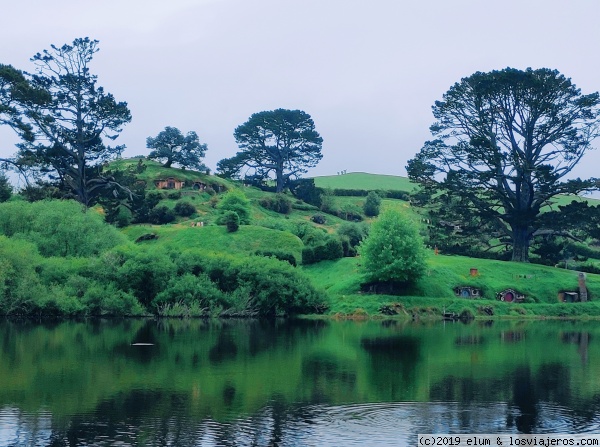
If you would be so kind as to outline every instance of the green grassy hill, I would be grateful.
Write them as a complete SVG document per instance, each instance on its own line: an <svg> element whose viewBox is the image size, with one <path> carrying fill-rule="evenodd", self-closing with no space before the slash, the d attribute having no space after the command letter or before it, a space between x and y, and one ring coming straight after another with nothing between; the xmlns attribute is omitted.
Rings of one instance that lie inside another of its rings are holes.
<svg viewBox="0 0 600 447"><path fill-rule="evenodd" d="M152 160L142 159L143 164L146 168L142 171L135 174L137 178L146 182L149 189L154 189L154 180L163 179L170 177L174 177L180 180L192 182L195 181L202 181L207 184L221 185L227 187L230 183L214 175L207 175L206 172L201 172L192 170L175 168L166 168L160 163ZM140 158L129 158L125 159L116 160L110 163L110 168L123 170L129 168L134 168L138 165Z"/></svg>
<svg viewBox="0 0 600 447"><path fill-rule="evenodd" d="M591 304L557 304L558 291L577 290L576 272L534 265L450 256L431 256L424 276L405 296L398 297L365 294L360 291L362 277L359 258L345 258L300 267L329 298L329 314L349 314L364 312L371 315L379 314L382 305L399 302L411 313L418 312L440 315L443 310L460 313L467 308L473 315L480 315L482 306L492 306L495 315L508 316L532 316L539 315L564 316L585 314L600 316L600 275L587 275ZM289 253L300 263L305 243L296 235L304 232L297 229L308 226L321 234L334 234L344 221L338 216L326 213L297 200L287 193L293 207L288 214L280 214L263 207L264 201L275 198L276 194L194 171L164 168L158 163L145 160L147 168L138 176L154 189L154 180L171 176L181 179L222 185L222 190L240 188L250 201L252 225L242 225L237 233L227 233L224 227L216 225L220 211L216 205L224 193L210 194L186 188L181 191L166 190L161 204L171 208L181 199L195 206L196 213L186 218L179 217L174 225L133 225L123 229L123 233L133 241L143 234L154 233L159 238L141 243L178 251L193 248L242 256L248 256L260 251L276 250ZM318 177L314 179L317 186L338 189L407 191L413 188L407 178L363 173L350 173L343 175ZM342 209L352 208L361 211L365 196L332 196L333 208ZM505 288L513 288L527 297L525 303L504 303L497 300L495 294ZM469 300L455 297L453 289L458 286L472 286L482 289L483 299ZM395 208L410 213L416 212L407 201L387 198L382 201L382 209ZM121 168L137 164L137 159L114 162ZM318 214L325 216L325 224L316 224L310 219ZM556 204L569 203L574 197L559 197ZM478 269L479 275L471 278L468 270L473 267ZM206 224L202 227L191 225L201 221Z"/></svg>
<svg viewBox="0 0 600 447"><path fill-rule="evenodd" d="M267 251L275 249L291 253L295 256L297 262L301 262L301 252L304 245L299 238L291 233L257 226L248 225L241 226L237 232L228 234L224 226L215 226L193 227L180 224L176 225L133 225L122 230L125 235L134 241L141 236L147 234L153 234L158 237L152 240L140 242L147 245L160 246L170 249L184 250L197 247L207 253L214 252L223 252L231 254L251 255L259 251Z"/></svg>
<svg viewBox="0 0 600 447"><path fill-rule="evenodd" d="M410 182L408 178L399 176L371 174L360 172L354 172L341 175L322 176L314 177L315 185L322 188L339 189L352 189L375 190L393 190L410 192L415 188L414 184Z"/></svg>
<svg viewBox="0 0 600 447"><path fill-rule="evenodd" d="M428 260L428 269L412 289L406 291L407 296L393 296L362 293L360 289L362 278L359 258L345 258L302 267L315 284L328 292L330 299L330 314L341 314L350 315L365 312L370 315L379 314L381 306L399 302L409 313L413 312L439 315L443 311L460 313L467 308L473 315L486 317L490 315L482 311L484 307L492 307L494 316L535 317L544 316L563 317L588 315L600 317L600 275L587 274L586 284L588 289L590 303L558 303L559 291L578 291L578 272L539 265L469 258L458 256L431 255ZM498 300L496 294L510 288L526 296L524 303L506 303ZM454 287L471 286L481 289L482 298L470 299L455 296ZM478 276L470 276L470 268L477 268Z"/></svg>

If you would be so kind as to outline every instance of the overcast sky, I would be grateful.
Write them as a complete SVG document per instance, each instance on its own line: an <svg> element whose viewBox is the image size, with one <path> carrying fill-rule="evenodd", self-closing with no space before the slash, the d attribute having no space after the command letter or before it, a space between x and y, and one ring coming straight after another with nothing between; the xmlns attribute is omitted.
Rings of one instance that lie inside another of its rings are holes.
<svg viewBox="0 0 600 447"><path fill-rule="evenodd" d="M86 36L100 41L100 50L90 65L100 84L118 100L128 102L133 118L116 142L128 146L125 155L147 154L146 137L155 136L166 126L176 126L184 132L194 130L208 147L205 163L213 170L220 159L233 156L238 149L233 138L233 129L247 120L252 113L279 108L300 109L311 115L323 140L323 159L310 175L328 175L343 170L406 176L405 164L430 136L428 128L432 123L431 105L454 83L474 72L513 67L521 69L546 67L559 70L587 94L600 90L600 2L596 0L292 0L38 0L0 1L0 62L33 72L30 57L53 44L58 46ZM600 150L585 156L576 173L579 177L599 176ZM0 157L15 152L13 135L5 129L0 132Z"/></svg>

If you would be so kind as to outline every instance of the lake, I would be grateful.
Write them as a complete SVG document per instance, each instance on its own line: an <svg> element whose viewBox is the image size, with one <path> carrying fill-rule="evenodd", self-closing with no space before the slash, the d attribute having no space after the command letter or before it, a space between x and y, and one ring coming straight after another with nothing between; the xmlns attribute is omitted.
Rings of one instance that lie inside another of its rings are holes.
<svg viewBox="0 0 600 447"><path fill-rule="evenodd" d="M379 321L129 320L55 323L0 322L0 446L132 446L159 445L188 446L415 446L417 433L567 433L600 431L600 325L596 322L497 321L464 323Z"/></svg>

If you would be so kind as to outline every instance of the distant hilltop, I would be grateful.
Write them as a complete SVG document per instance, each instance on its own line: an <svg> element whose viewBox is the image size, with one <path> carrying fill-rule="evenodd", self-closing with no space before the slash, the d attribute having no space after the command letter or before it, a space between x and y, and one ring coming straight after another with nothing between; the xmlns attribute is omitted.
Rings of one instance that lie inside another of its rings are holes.
<svg viewBox="0 0 600 447"><path fill-rule="evenodd" d="M315 185L322 188L341 189L381 190L404 191L409 192L413 191L416 187L407 177L359 172L353 172L347 173L342 170L343 174L324 176L318 176L314 177Z"/></svg>

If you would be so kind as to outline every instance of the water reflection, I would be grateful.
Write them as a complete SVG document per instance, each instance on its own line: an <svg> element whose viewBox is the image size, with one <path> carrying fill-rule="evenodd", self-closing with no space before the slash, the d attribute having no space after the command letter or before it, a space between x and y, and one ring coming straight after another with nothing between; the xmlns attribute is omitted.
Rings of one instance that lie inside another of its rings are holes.
<svg viewBox="0 0 600 447"><path fill-rule="evenodd" d="M0 445L253 445L406 445L415 433L506 432L564 432L597 430L600 405L600 383L595 378L600 364L599 347L595 342L600 329L589 323L509 322L476 322L472 324L416 324L408 322L243 321L169 320L131 320L123 321L38 325L25 322L0 322Z"/></svg>

